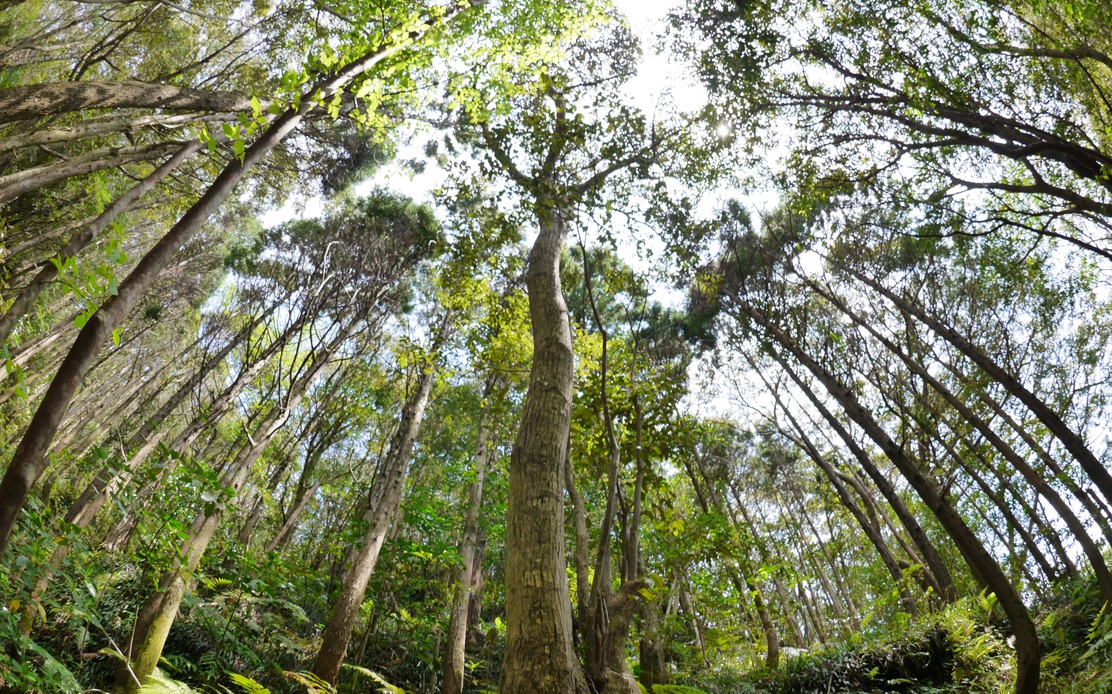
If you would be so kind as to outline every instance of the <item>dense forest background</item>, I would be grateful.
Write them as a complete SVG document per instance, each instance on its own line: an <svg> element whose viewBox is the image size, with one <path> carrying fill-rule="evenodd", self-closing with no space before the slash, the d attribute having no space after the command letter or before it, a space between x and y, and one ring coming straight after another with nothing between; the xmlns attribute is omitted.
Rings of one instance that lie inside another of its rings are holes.
<svg viewBox="0 0 1112 694"><path fill-rule="evenodd" d="M644 37L612 5L594 0L0 0L0 557L0 692L444 692L680 694L703 692L1100 692L1112 689L1112 487L1109 397L1112 393L1112 7L1100 0L682 0ZM657 51L679 80L638 72ZM430 173L431 192L396 175Z"/></svg>

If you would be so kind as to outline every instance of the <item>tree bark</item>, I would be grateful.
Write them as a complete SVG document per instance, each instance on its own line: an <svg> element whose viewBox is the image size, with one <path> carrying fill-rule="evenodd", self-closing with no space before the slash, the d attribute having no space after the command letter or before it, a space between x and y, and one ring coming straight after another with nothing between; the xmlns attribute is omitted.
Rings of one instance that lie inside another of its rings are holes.
<svg viewBox="0 0 1112 694"><path fill-rule="evenodd" d="M428 363L424 367L412 392L403 409L397 430L391 440L386 459L371 488L366 515L369 524L362 543L344 580L343 588L324 631L322 645L314 663L313 672L316 676L333 685L337 682L364 595L392 521L399 507L410 456L422 421L434 378L435 363ZM434 354L438 353L448 331L450 315L445 315L435 340Z"/></svg>
<svg viewBox="0 0 1112 694"><path fill-rule="evenodd" d="M208 112L252 112L251 97L247 95L183 88L167 85L128 80L124 81L75 81L11 87L0 90L0 123L7 123L25 119L60 115L88 109L116 109L129 108Z"/></svg>
<svg viewBox="0 0 1112 694"><path fill-rule="evenodd" d="M522 413L522 423L511 453L507 510L505 586L507 635L499 689L502 694L586 694L588 688L573 649L571 615L564 548L563 469L567 451L573 388L573 360L571 327L559 277L560 258L567 232L567 211L556 207L552 199L538 199L534 205L540 229L529 256L526 279L533 336L533 363Z"/></svg>

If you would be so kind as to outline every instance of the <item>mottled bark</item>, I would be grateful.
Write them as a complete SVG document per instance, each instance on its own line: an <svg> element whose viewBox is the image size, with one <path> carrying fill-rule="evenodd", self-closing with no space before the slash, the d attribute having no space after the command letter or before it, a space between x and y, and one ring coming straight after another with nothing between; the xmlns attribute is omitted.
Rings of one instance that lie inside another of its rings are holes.
<svg viewBox="0 0 1112 694"><path fill-rule="evenodd" d="M567 210L557 208L552 199L542 199L534 203L540 229L529 256L526 279L533 336L533 363L522 413L522 422L511 453L507 513L505 581L507 625L506 645L499 688L500 694L585 694L588 688L573 648L571 610L564 553L564 521L563 468L567 450L573 387L573 360L571 327L559 276L560 258L567 232Z"/></svg>
<svg viewBox="0 0 1112 694"><path fill-rule="evenodd" d="M60 115L88 109L115 109L130 108L209 112L251 112L251 95L183 88L169 85L127 80L123 81L78 81L19 86L0 89L0 124L26 119Z"/></svg>
<svg viewBox="0 0 1112 694"><path fill-rule="evenodd" d="M424 414L434 378L435 362L425 365L402 411L398 427L392 438L386 457L372 485L365 516L370 523L343 583L343 587L324 632L322 645L313 667L313 674L332 685L338 681L339 675L366 590L383 544L400 504L410 457ZM435 355L446 337L449 323L446 315L436 338Z"/></svg>

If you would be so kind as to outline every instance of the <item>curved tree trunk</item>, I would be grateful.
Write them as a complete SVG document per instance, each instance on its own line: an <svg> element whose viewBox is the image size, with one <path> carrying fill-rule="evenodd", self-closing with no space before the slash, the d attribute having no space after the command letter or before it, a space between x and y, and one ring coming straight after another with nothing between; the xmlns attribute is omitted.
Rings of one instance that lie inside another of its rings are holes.
<svg viewBox="0 0 1112 694"><path fill-rule="evenodd" d="M555 207L551 199L541 199L534 204L540 229L529 256L526 279L533 336L533 363L522 413L522 422L511 455L507 511L505 584L507 636L499 688L500 694L586 694L587 684L573 650L571 610L564 553L564 505L562 473L567 450L573 387L573 360L571 327L559 277L560 259L567 231L565 211Z"/></svg>

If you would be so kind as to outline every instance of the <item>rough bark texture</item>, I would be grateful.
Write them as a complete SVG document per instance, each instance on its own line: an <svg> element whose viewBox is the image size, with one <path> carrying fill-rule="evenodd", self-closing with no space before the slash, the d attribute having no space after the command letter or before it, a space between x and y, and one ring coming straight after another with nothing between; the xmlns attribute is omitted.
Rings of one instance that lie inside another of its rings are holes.
<svg viewBox="0 0 1112 694"><path fill-rule="evenodd" d="M212 112L251 112L250 95L182 88L174 86L127 80L129 81L76 81L12 87L0 90L0 124L31 118L59 115L89 109L110 109L133 108Z"/></svg>
<svg viewBox="0 0 1112 694"><path fill-rule="evenodd" d="M506 646L499 689L501 694L566 694L587 692L587 684L573 650L571 609L564 552L564 503L562 471L566 455L573 387L573 360L570 321L559 278L560 257L567 231L563 211L554 208L549 201L539 200L535 207L541 230L531 250L526 278L533 335L533 363L519 431L511 454L507 514L505 583L507 624Z"/></svg>
<svg viewBox="0 0 1112 694"><path fill-rule="evenodd" d="M372 486L367 508L368 528L350 569L344 581L344 585L323 635L323 642L313 668L313 674L332 684L336 683L370 578L383 544L401 500L405 477L411 453L425 410L434 376L434 369L430 363L423 371L402 412L398 428L391 440L385 461ZM441 340L447 325L446 320L441 329Z"/></svg>

